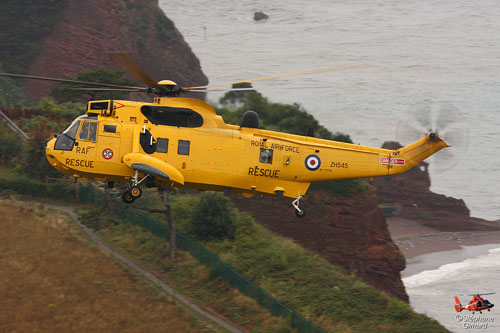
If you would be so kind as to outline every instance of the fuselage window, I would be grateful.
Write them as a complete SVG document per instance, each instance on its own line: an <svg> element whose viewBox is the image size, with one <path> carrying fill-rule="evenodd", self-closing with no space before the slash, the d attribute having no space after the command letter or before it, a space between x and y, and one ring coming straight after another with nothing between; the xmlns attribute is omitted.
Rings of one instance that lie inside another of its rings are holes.
<svg viewBox="0 0 500 333"><path fill-rule="evenodd" d="M193 128L202 126L204 122L202 116L198 113L191 109L185 108L180 108L160 106L145 105L141 107L141 111L144 116L155 125L163 125L181 127L186 127Z"/></svg>
<svg viewBox="0 0 500 333"><path fill-rule="evenodd" d="M262 163L265 163L272 164L273 156L273 150L271 149L260 148L260 157L259 161Z"/></svg>
<svg viewBox="0 0 500 333"><path fill-rule="evenodd" d="M104 132L112 133L116 133L116 125L104 125Z"/></svg>
<svg viewBox="0 0 500 333"><path fill-rule="evenodd" d="M189 155L190 151L190 141L186 140L179 140L178 145L178 154L181 155Z"/></svg>
<svg viewBox="0 0 500 333"><path fill-rule="evenodd" d="M169 140L165 138L158 138L157 141L156 151L160 153L167 153L168 151L168 146Z"/></svg>

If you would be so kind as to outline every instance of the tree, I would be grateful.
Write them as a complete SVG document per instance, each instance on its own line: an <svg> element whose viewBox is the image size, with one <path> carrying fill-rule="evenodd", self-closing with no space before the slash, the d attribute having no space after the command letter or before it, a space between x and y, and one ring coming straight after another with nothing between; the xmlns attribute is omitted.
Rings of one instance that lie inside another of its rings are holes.
<svg viewBox="0 0 500 333"><path fill-rule="evenodd" d="M228 238L233 239L235 234L236 226L236 211L230 200L221 193L211 192L206 192L201 195L199 204L195 208L192 216L189 222L188 229L189 233L200 240L221 239Z"/></svg>

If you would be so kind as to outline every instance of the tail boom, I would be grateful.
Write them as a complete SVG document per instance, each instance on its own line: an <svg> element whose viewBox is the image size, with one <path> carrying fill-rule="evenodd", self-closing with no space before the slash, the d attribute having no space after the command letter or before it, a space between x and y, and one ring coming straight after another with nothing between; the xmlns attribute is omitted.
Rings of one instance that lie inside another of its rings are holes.
<svg viewBox="0 0 500 333"><path fill-rule="evenodd" d="M450 147L445 141L441 139L437 133L431 133L417 141L404 147L394 151L391 153L389 165L389 175L397 174L405 172L409 170L430 156L436 153L443 148ZM394 159L395 163L391 163Z"/></svg>
<svg viewBox="0 0 500 333"><path fill-rule="evenodd" d="M460 312L465 309L465 307L461 305L461 304L457 296L455 296L455 303L456 301L455 310L458 312Z"/></svg>
<svg viewBox="0 0 500 333"><path fill-rule="evenodd" d="M325 171L331 171L318 173L311 172L305 175L302 181L319 181L337 179L360 178L376 176L385 176L399 174L409 170L430 156L442 149L450 146L440 138L437 133L430 133L419 140L404 147L394 150L362 146L343 144L343 146L332 147L327 158L322 157L326 162L326 166Z"/></svg>

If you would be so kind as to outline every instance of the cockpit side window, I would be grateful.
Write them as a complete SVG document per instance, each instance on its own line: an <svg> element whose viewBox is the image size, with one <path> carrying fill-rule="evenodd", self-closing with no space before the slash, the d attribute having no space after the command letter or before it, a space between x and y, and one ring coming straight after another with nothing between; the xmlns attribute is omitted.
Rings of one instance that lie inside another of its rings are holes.
<svg viewBox="0 0 500 333"><path fill-rule="evenodd" d="M79 135L80 139L84 140L88 140L89 126L89 122L84 122L80 130L80 134Z"/></svg>
<svg viewBox="0 0 500 333"><path fill-rule="evenodd" d="M96 141L97 123L95 122L89 122L87 121L83 123L79 133L79 137L81 140L85 140Z"/></svg>
<svg viewBox="0 0 500 333"><path fill-rule="evenodd" d="M90 123L89 134L89 140L92 141L96 141L97 128L97 124L96 122L92 122Z"/></svg>

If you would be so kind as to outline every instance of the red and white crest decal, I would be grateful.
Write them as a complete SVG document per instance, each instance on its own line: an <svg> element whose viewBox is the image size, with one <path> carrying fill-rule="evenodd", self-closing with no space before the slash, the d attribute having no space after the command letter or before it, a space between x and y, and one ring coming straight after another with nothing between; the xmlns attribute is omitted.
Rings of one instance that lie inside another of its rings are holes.
<svg viewBox="0 0 500 333"><path fill-rule="evenodd" d="M108 148L107 148L103 150L102 154L103 158L108 160L112 158L113 156L114 155L112 150Z"/></svg>
<svg viewBox="0 0 500 333"><path fill-rule="evenodd" d="M405 159L395 158L384 157L380 157L380 162L381 164L398 165L405 165Z"/></svg>

